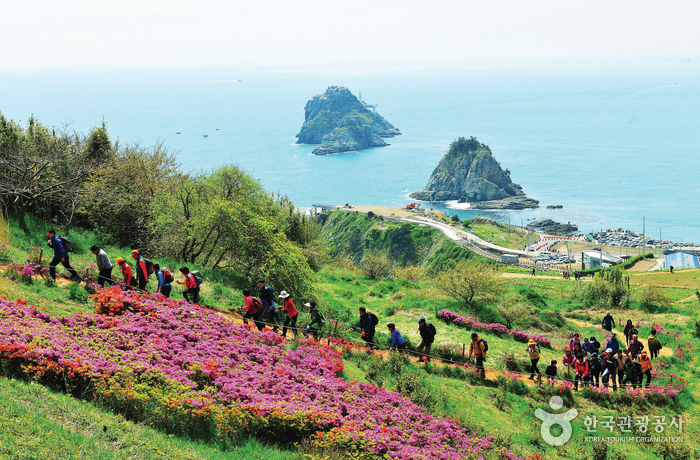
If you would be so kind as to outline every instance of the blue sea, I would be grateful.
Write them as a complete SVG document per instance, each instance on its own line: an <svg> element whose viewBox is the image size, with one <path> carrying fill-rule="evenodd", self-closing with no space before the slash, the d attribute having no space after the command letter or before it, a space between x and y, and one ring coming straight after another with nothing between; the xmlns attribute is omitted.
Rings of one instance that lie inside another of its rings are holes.
<svg viewBox="0 0 700 460"><path fill-rule="evenodd" d="M446 70L261 71L75 72L19 74L0 73L0 113L24 124L31 114L45 124L86 132L104 120L113 139L148 146L161 142L176 153L185 170L199 172L228 162L249 170L267 189L288 195L300 208L310 208L313 203L402 206L411 202L407 194L424 188L434 168L455 138L473 136L490 146L495 157L529 196L540 201L539 210L478 212L517 225L536 218L576 223L583 232L617 227L641 232L645 218L647 236L680 242L700 241L700 195L696 190L700 169L700 61L678 58L639 60L489 63ZM345 86L368 103L377 104L377 111L404 134L388 140L391 146L331 156L311 156L312 146L294 144L303 122L305 102L331 85ZM450 203L435 207L467 219L477 214ZM547 210L546 205L563 205L562 210Z"/></svg>

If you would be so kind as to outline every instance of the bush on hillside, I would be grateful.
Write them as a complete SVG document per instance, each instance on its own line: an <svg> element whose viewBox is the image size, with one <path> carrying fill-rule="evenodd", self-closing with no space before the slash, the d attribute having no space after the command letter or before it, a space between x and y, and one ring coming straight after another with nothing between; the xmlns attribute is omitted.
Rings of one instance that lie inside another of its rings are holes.
<svg viewBox="0 0 700 460"><path fill-rule="evenodd" d="M434 284L442 291L462 304L470 304L477 298L484 300L489 300L505 291L500 273L487 264L480 262L459 261L450 268L445 269L436 273L434 277Z"/></svg>
<svg viewBox="0 0 700 460"><path fill-rule="evenodd" d="M367 278L372 279L386 278L391 275L393 268L393 262L387 252L376 250L370 250L365 252L363 259L360 262L358 266L361 271Z"/></svg>

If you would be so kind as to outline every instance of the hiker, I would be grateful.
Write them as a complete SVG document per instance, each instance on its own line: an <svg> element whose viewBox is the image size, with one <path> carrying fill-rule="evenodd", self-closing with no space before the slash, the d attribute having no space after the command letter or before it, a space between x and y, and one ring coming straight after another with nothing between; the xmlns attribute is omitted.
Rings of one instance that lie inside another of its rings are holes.
<svg viewBox="0 0 700 460"><path fill-rule="evenodd" d="M623 331L626 339L626 343L629 344L632 335L634 334L638 334L638 332L632 323L632 319L628 319L625 327Z"/></svg>
<svg viewBox="0 0 700 460"><path fill-rule="evenodd" d="M632 339L628 345L629 355L632 359L636 359L637 357L645 347L638 338L637 334L632 335Z"/></svg>
<svg viewBox="0 0 700 460"><path fill-rule="evenodd" d="M401 333L396 328L394 323L390 323L386 325L391 335L391 343L390 350L406 350L406 345Z"/></svg>
<svg viewBox="0 0 700 460"><path fill-rule="evenodd" d="M370 349L374 347L375 324L373 314L367 312L365 307L359 307L360 321L360 327L362 330L361 336L362 340L366 342L366 348Z"/></svg>
<svg viewBox="0 0 700 460"><path fill-rule="evenodd" d="M90 249L92 253L96 256L96 263L98 270L98 275L97 282L100 286L104 286L114 284L114 280L112 278L112 274L113 266L109 258L104 250L93 244Z"/></svg>
<svg viewBox="0 0 700 460"><path fill-rule="evenodd" d="M165 297L169 299L172 287L171 284L174 279L174 277L172 273L168 267L161 268L158 263L152 265L157 278L157 287L156 292L161 294Z"/></svg>
<svg viewBox="0 0 700 460"><path fill-rule="evenodd" d="M615 357L618 364L617 370L618 382L622 388L622 383L624 376L624 364L628 357L626 353L628 349L619 349Z"/></svg>
<svg viewBox="0 0 700 460"><path fill-rule="evenodd" d="M580 355L584 355L587 359L590 355L587 350L583 350L581 343L576 342L572 350L574 357L577 357L580 353Z"/></svg>
<svg viewBox="0 0 700 460"><path fill-rule="evenodd" d="M138 250L133 250L131 253L132 258L135 260L136 274L138 285L138 290L146 290L146 286L149 281L148 276L149 275L146 262L145 261Z"/></svg>
<svg viewBox="0 0 700 460"><path fill-rule="evenodd" d="M623 379L620 384L620 386L630 384L635 390L640 382L641 382L642 368L640 363L634 360L627 358L624 365L624 375Z"/></svg>
<svg viewBox="0 0 700 460"><path fill-rule="evenodd" d="M553 385L556 379L557 373L557 361L552 359L550 365L546 367L545 374L547 377L547 384L552 385Z"/></svg>
<svg viewBox="0 0 700 460"><path fill-rule="evenodd" d="M73 281L81 282L83 280L76 271L76 270L72 268L69 262L69 258L68 251L60 237L57 237L54 229L48 229L47 234L48 240L46 244L54 250L54 256L49 265L50 268L49 273L51 278L55 281L56 277L55 270L56 272L56 267L60 262L65 267L72 276Z"/></svg>
<svg viewBox="0 0 700 460"><path fill-rule="evenodd" d="M652 359L656 359L659 355L659 351L663 348L659 340L656 336L657 332L655 328L651 328L651 334L648 338L648 345L650 354Z"/></svg>
<svg viewBox="0 0 700 460"><path fill-rule="evenodd" d="M281 335L282 337L286 337L288 326L291 328L295 338L297 335L297 331L296 326L298 318L298 311L294 304L290 294L283 290L279 296L282 300L281 309L285 311L286 315Z"/></svg>
<svg viewBox="0 0 700 460"><path fill-rule="evenodd" d="M427 323L425 318L420 318L418 322L418 331L420 335L421 340L416 348L417 353L423 353L425 350L426 362L430 362L431 349L435 339L435 328L431 323ZM419 355L418 362L422 362L422 358Z"/></svg>
<svg viewBox="0 0 700 460"><path fill-rule="evenodd" d="M254 324L261 333L265 325L261 321L262 317L263 305L260 299L252 297L249 289L244 289L242 293L243 293L245 304L243 307L239 307L239 310L244 310L243 319L244 324L248 324L248 319L252 319Z"/></svg>
<svg viewBox="0 0 700 460"><path fill-rule="evenodd" d="M590 337L590 342L592 345L594 349L594 352L599 353L600 353L600 349L601 345L599 341L594 337Z"/></svg>
<svg viewBox="0 0 700 460"><path fill-rule="evenodd" d="M589 362L584 356L583 354L578 354L574 366L576 372L574 380L574 390L578 391L579 382L582 382L582 385L586 386L589 382L590 371Z"/></svg>
<svg viewBox="0 0 700 460"><path fill-rule="evenodd" d="M590 342L588 338L584 338L584 342L581 346L582 350L586 353L591 354L596 352L594 344Z"/></svg>
<svg viewBox="0 0 700 460"><path fill-rule="evenodd" d="M602 376L602 381L605 388L608 388L608 381L612 380L613 391L617 391L617 377L619 364L612 349L608 347L605 351L603 362L604 370Z"/></svg>
<svg viewBox="0 0 700 460"><path fill-rule="evenodd" d="M652 378L651 371L653 368L651 359L647 355L647 351L642 351L640 356L639 363L641 367L641 372L639 378L640 387L642 382L644 374L647 378L645 388L649 386Z"/></svg>
<svg viewBox="0 0 700 460"><path fill-rule="evenodd" d="M136 281L134 277L133 278L133 273L131 268L127 262L122 258L118 258L117 263L122 273L123 278L123 282L126 288L130 290L131 288L136 286Z"/></svg>
<svg viewBox="0 0 700 460"><path fill-rule="evenodd" d="M603 371L603 365L599 359L597 353L593 352L589 360L590 378L590 383L598 388L600 385L600 375Z"/></svg>
<svg viewBox="0 0 700 460"><path fill-rule="evenodd" d="M579 333L575 333L573 337L570 340L569 347L573 352L574 350L574 346L577 342L580 346L581 344Z"/></svg>
<svg viewBox="0 0 700 460"><path fill-rule="evenodd" d="M275 299L275 290L270 286L265 285L264 280L258 280L257 284L260 294L260 299L263 303L264 307L264 312L267 318L267 322L273 326L273 331L276 332L279 330L278 323L276 317L277 312L274 301Z"/></svg>
<svg viewBox="0 0 700 460"><path fill-rule="evenodd" d="M611 338L607 341L605 347L612 350L611 353L615 355L620 348L620 346L619 341L618 341L615 333L612 333L612 334Z"/></svg>
<svg viewBox="0 0 700 460"><path fill-rule="evenodd" d="M530 339L527 346L525 351L527 352L531 361L531 365L530 370L531 374L529 378L530 380L534 380L535 372L539 378L540 374L541 374L537 366L540 358L540 353L541 353L539 345L532 339Z"/></svg>
<svg viewBox="0 0 700 460"><path fill-rule="evenodd" d="M565 367L567 370L567 378L570 378L570 372L572 368L573 370L575 359L575 358L572 352L571 348L566 348L565 353L565 354L562 358L562 363Z"/></svg>
<svg viewBox="0 0 700 460"><path fill-rule="evenodd" d="M197 282L194 276L190 271L188 267L184 266L178 270L185 276L185 282L177 281L178 284L185 284L185 288L186 288L183 292L183 297L191 304L198 304L199 298L200 289L197 285Z"/></svg>
<svg viewBox="0 0 700 460"><path fill-rule="evenodd" d="M674 267L672 266L674 265L670 265L670 273L673 274Z"/></svg>
<svg viewBox="0 0 700 460"><path fill-rule="evenodd" d="M309 333L313 334L314 340L318 341L318 334L323 325L324 321L323 317L316 307L315 301L310 301L309 303L305 303L305 305L308 309L308 312L311 318L311 322L307 327L305 333L307 337Z"/></svg>
<svg viewBox="0 0 700 460"><path fill-rule="evenodd" d="M615 322L613 317L612 316L610 310L609 312L608 310L606 315L602 320L602 328L607 331L612 332L613 327L615 327Z"/></svg>
<svg viewBox="0 0 700 460"><path fill-rule="evenodd" d="M534 267L533 267L532 271L532 275L533 277L536 276L536 271Z"/></svg>
<svg viewBox="0 0 700 460"><path fill-rule="evenodd" d="M480 338L476 332L472 332L471 336L471 340L469 352L470 356L476 358L477 375L481 371L482 378L485 378L484 360L486 357L486 346L484 340Z"/></svg>

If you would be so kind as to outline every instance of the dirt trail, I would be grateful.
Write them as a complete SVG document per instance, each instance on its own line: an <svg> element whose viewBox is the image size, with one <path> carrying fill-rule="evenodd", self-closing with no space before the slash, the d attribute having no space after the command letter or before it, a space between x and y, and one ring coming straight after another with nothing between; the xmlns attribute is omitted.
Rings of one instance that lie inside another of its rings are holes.
<svg viewBox="0 0 700 460"><path fill-rule="evenodd" d="M569 318L567 319L580 327L591 327L598 328L601 326L590 323L574 319ZM674 355L672 349L666 346L659 351L659 356L669 357ZM644 350L650 350L646 339L639 337L639 341L640 340L644 346ZM624 338L624 334L616 329L612 330L618 335L616 336Z"/></svg>

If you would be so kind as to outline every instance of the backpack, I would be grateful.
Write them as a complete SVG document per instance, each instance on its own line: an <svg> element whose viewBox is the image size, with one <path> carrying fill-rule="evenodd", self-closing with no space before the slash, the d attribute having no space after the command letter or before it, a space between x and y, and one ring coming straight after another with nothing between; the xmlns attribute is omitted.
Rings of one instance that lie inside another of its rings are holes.
<svg viewBox="0 0 700 460"><path fill-rule="evenodd" d="M152 261L146 258L142 257L142 259L144 262L146 269L146 276L150 275L154 273L153 265Z"/></svg>
<svg viewBox="0 0 700 460"><path fill-rule="evenodd" d="M254 315L261 311L264 307L263 303L262 302L259 298L255 297L251 297L251 298L253 302L254 311L251 311L250 314Z"/></svg>
<svg viewBox="0 0 700 460"><path fill-rule="evenodd" d="M196 270L190 272L194 278L196 282L196 287L199 288L204 281L203 276L200 271Z"/></svg>
<svg viewBox="0 0 700 460"><path fill-rule="evenodd" d="M163 275L163 280L164 284L169 284L173 282L174 278L172 273L168 267L162 267L161 271Z"/></svg>
<svg viewBox="0 0 700 460"><path fill-rule="evenodd" d="M437 334L436 330L433 324L431 323L429 323L428 326L429 328L432 332L434 336Z"/></svg>
<svg viewBox="0 0 700 460"><path fill-rule="evenodd" d="M272 293L272 300L274 303L274 299L276 299L276 292L274 288L270 286L265 286L264 290L265 289L269 289Z"/></svg>
<svg viewBox="0 0 700 460"><path fill-rule="evenodd" d="M73 244L70 239L64 236L57 236L57 238L61 241L63 248L66 253L74 251L73 250Z"/></svg>
<svg viewBox="0 0 700 460"><path fill-rule="evenodd" d="M376 315L372 313L368 313L369 316L374 326L378 325L379 321L377 316Z"/></svg>
<svg viewBox="0 0 700 460"><path fill-rule="evenodd" d="M321 326L323 326L325 323L325 318L323 314L319 311L318 312Z"/></svg>
<svg viewBox="0 0 700 460"><path fill-rule="evenodd" d="M489 348L487 341L485 339L481 338L480 340L484 345L484 353L488 352Z"/></svg>

